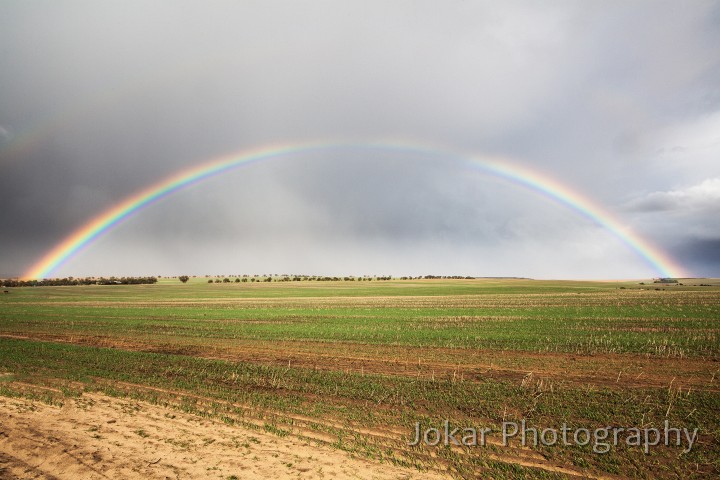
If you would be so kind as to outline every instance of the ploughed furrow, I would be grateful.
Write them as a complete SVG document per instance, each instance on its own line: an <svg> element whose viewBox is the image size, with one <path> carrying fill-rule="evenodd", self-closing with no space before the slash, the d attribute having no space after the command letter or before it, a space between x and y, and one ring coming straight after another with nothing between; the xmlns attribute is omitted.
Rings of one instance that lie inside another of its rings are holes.
<svg viewBox="0 0 720 480"><path fill-rule="evenodd" d="M661 388L669 385L711 392L720 392L720 383L711 373L717 371L717 361L701 359L668 359L634 355L582 355L555 353L536 353L520 351L484 351L476 349L425 347L419 353L417 348L398 346L390 347L357 343L297 341L263 342L242 342L236 340L226 347L219 340L210 345L193 343L183 344L169 344L103 336L32 333L28 334L0 334L0 338L8 338L71 344L146 352L191 356L199 358L251 363L270 366L287 366L327 371L409 377L421 379L464 381L500 380L521 383L529 373L536 379L577 385L613 388ZM355 353L348 355L349 349Z"/></svg>

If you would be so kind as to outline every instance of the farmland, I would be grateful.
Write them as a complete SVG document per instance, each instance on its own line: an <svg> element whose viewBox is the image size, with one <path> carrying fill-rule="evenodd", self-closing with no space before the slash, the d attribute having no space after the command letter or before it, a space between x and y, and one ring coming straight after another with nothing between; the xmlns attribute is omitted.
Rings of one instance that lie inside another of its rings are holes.
<svg viewBox="0 0 720 480"><path fill-rule="evenodd" d="M15 402L26 401L58 408L102 398L130 401L261 433L288 442L300 439L378 463L377 469L403 468L419 477L434 475L462 478L628 478L703 478L720 475L720 283L685 280L683 285L641 285L637 282L573 282L508 279L444 280L397 280L378 282L214 283L198 278L184 284L170 278L153 285L126 285L14 288L0 298L0 394ZM594 453L592 444L521 445L518 437L505 444L500 435L503 423L524 421L539 429L556 429L566 423L571 429L626 428L661 428L666 424L699 432L691 450L677 445L655 445L650 449L621 442L606 453ZM415 425L439 427L445 422L461 428L486 427L495 432L484 447L409 445Z"/></svg>

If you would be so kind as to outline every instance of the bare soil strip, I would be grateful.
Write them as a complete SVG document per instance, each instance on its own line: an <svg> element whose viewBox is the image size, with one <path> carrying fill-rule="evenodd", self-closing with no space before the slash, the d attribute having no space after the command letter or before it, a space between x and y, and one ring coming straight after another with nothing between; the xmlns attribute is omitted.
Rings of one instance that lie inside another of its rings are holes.
<svg viewBox="0 0 720 480"><path fill-rule="evenodd" d="M98 394L85 394L77 399L68 399L62 408L27 400L0 397L0 478L72 479L139 478L211 478L226 479L234 475L243 479L347 478L352 479L436 479L449 477L433 471L420 471L354 457L334 448L292 436L282 438L244 426L233 426L140 401L113 398Z"/></svg>
<svg viewBox="0 0 720 480"><path fill-rule="evenodd" d="M15 409L21 418L13 423L12 413L0 425L0 452L8 451L4 467L0 463L0 472L22 472L20 479L31 473L34 478L65 478L65 470L42 470L47 459L34 457L43 449L28 449L28 442L17 443L17 438L43 444L42 436L47 435L48 443L63 443L64 464L73 464L73 477L88 474L77 478L102 478L119 473L128 478L139 476L152 476L153 469L143 468L143 460L120 472L114 459L122 455L134 456L139 448L156 449L159 443L150 439L160 437L165 443L184 446L183 451L189 452L188 445L204 447L209 444L237 448L239 444L251 450L247 438L254 444L259 437L268 437L272 444L292 448L296 464L300 455L296 449L332 451L336 454L329 459L342 465L359 459L342 460L349 456L331 446L338 437L319 432L310 426L322 425L342 430L346 434L360 433L364 438L371 438L387 452L391 450L417 458L434 459L438 466L432 471L421 471L369 462L365 466L372 475L346 476L347 470L316 469L300 466L300 473L312 472L328 474L332 478L451 478L440 473L446 461L433 450L423 453L413 452L400 440L405 432L376 429L340 424L329 418L318 419L263 409L262 420L253 416L253 409L249 406L177 391L124 382L106 382L116 389L124 390L129 394L140 391L151 391L164 394L165 405L175 405L173 409L135 400L120 400L100 394L84 394L81 398L68 400L72 405L59 408L16 399L0 399L0 412L8 406ZM529 448L518 445L503 446L498 442L491 441L499 450L494 453L486 452L486 458L493 461L533 468L574 478L584 478L609 480L614 477L583 472L567 466L554 464ZM246 411L234 426L184 413L178 413L184 400L190 398L208 409L213 405L227 403ZM65 429L58 420L66 421L86 426L83 430L94 434L90 436L72 436L74 450L68 453ZM181 472L194 478L202 471L182 465L189 458L171 454L175 476L181 478ZM262 428L270 420L291 435L279 438L263 432ZM11 383L26 391L48 390L53 392L58 389L15 381ZM103 449L97 441L107 437L116 448L110 456L97 455ZM158 421L165 423L168 431L185 432L178 439L167 433L152 436L148 432L160 429ZM132 430L139 438L127 434L121 442L116 439L119 427L114 425L118 417L123 419L124 432ZM219 427L227 431L224 437L232 441L215 444L216 437L206 433ZM307 478L301 475L295 476L285 456L272 456L288 469L288 478ZM243 478L256 478L244 475L247 468L253 474L259 467L264 473L267 462L253 457L261 466L256 468L243 465ZM456 454L465 455L471 453L459 447L451 447ZM188 421L196 425L191 432L185 427ZM214 464L212 471L230 469ZM24 434L12 437L18 426ZM206 461L208 454L198 452L198 457ZM46 412L28 418L28 412ZM161 448L156 456L166 458ZM103 427L100 435L102 421L112 425ZM240 450L245 458L250 450ZM224 451L219 454L227 459L228 454ZM78 447L83 441L91 444ZM84 471L83 467L101 476ZM95 459L89 465L87 458ZM130 463L127 458L120 463ZM102 465L110 459L110 465Z"/></svg>

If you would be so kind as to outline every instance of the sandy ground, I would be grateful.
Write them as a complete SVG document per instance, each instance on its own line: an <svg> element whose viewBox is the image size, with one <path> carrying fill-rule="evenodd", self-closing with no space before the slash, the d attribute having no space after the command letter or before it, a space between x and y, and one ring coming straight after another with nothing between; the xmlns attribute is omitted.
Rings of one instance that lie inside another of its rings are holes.
<svg viewBox="0 0 720 480"><path fill-rule="evenodd" d="M423 472L353 457L340 450L291 437L282 438L265 432L239 426L233 426L150 404L126 399L118 399L97 394L84 394L81 398L67 400L62 408L22 399L0 397L0 479L80 479L123 478L182 479L192 478L283 479L312 478L383 479L446 478L432 472Z"/></svg>

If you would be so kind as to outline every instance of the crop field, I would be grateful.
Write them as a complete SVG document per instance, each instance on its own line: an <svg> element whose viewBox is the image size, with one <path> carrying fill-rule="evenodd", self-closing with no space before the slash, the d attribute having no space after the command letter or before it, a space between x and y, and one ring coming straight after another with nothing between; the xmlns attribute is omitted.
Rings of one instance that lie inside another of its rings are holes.
<svg viewBox="0 0 720 480"><path fill-rule="evenodd" d="M29 472L39 478L52 478L52 468L35 464L32 449L14 444L13 431L50 408L71 415L91 405L104 405L103 419L133 408L157 408L162 421L137 413L133 420L138 426L124 437L111 431L115 423L87 424L85 442L103 452L103 438L121 452L126 438L135 438L151 451L172 448L173 455L158 454L130 473L151 478L198 476L197 467L209 478L255 478L213 462L201 438L211 438L229 458L246 456L255 442L275 442L275 457L254 456L256 465L280 460L287 445L301 445L364 462L371 478L460 478L720 478L720 281L681 280L682 285L629 282L540 281L520 279L396 280L377 282L300 282L210 283L199 277L186 284L167 278L154 285L129 285L11 288L0 300L0 408L17 422L0 425L0 476ZM422 441L412 446L416 431L446 426L464 432L487 429L485 444ZM523 442L520 435L503 438L503 431L522 422L540 432L587 431L589 436L554 442ZM342 477L329 463L323 473L312 469L318 461L294 459L277 465L290 478ZM199 419L215 427L180 441L162 426L182 418ZM697 434L692 438L678 435L677 442L630 441L628 431L665 434L668 427ZM110 474L88 448L72 457L98 479ZM597 452L598 439L589 438L598 431L610 432L607 451ZM252 441L233 441L233 431L254 432ZM179 465L195 452L195 474Z"/></svg>

